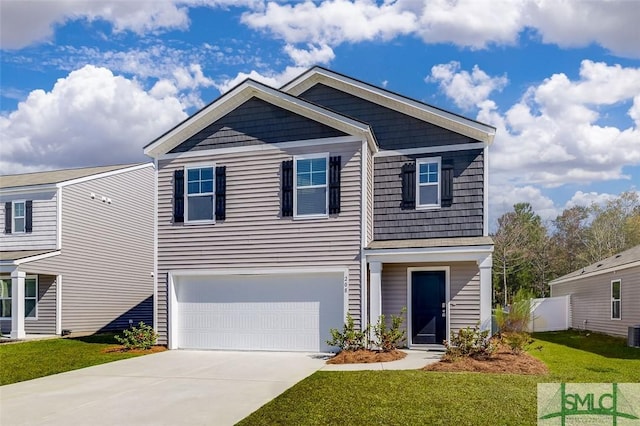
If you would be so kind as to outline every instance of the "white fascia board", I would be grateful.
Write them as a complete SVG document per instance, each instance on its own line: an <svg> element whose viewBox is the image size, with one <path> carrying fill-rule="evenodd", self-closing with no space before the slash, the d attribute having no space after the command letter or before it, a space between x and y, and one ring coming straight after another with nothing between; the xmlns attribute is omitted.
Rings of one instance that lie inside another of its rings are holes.
<svg viewBox="0 0 640 426"><path fill-rule="evenodd" d="M225 148L212 148L204 150L191 151L176 153L169 153L160 155L156 160L165 160L181 158L188 158L207 157L213 155L222 155L251 152L260 152L272 150L284 150L299 147L328 145L346 143L360 143L362 139L355 136L342 136L340 137L302 140L267 144L250 145L237 147Z"/></svg>
<svg viewBox="0 0 640 426"><path fill-rule="evenodd" d="M404 149L398 150L380 150L374 155L376 158L381 157L385 157L405 155L426 154L445 152L465 151L466 150L482 149L486 148L486 144L482 143L466 143L468 144L445 145Z"/></svg>
<svg viewBox="0 0 640 426"><path fill-rule="evenodd" d="M305 117L322 123L351 135L362 137L367 137L368 141L377 149L370 127L366 124L331 111L262 84L251 80L247 80L189 118L179 125L144 148L144 153L149 156L155 158L168 152L190 137L230 112L251 98L254 97Z"/></svg>
<svg viewBox="0 0 640 426"><path fill-rule="evenodd" d="M41 192L54 191L56 190L56 184L44 184L42 185L20 186L0 189L0 195L8 195L23 194L21 193L28 194L37 193Z"/></svg>
<svg viewBox="0 0 640 426"><path fill-rule="evenodd" d="M58 183L57 187L61 188L67 186L92 180L107 177L137 170L149 167L154 167L154 165L151 161L147 163L145 163L124 168L96 174L79 178L69 180Z"/></svg>
<svg viewBox="0 0 640 426"><path fill-rule="evenodd" d="M493 127L402 96L388 91L321 68L315 68L300 76L281 88L281 90L297 96L317 83L321 83L339 90L345 91L373 102L407 114L414 117L491 145L495 136L496 129Z"/></svg>
<svg viewBox="0 0 640 426"><path fill-rule="evenodd" d="M581 279L619 271L635 267L640 267L640 261L636 261L630 263L596 271L594 271L580 275L567 278L563 279L557 279L549 282L549 286L565 283Z"/></svg>
<svg viewBox="0 0 640 426"><path fill-rule="evenodd" d="M425 248L403 249L383 249L379 250L373 249L368 249L364 250L367 262L376 261L384 263L404 263L427 262L439 262L472 261L481 262L493 253L493 246L468 246L466 247L445 247Z"/></svg>

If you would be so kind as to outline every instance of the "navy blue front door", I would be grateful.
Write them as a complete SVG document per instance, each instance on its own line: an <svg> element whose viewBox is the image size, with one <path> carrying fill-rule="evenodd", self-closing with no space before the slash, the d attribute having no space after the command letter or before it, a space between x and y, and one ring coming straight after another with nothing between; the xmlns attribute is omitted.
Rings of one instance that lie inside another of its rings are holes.
<svg viewBox="0 0 640 426"><path fill-rule="evenodd" d="M446 337L446 306L445 271L412 271L411 288L411 344L442 344Z"/></svg>

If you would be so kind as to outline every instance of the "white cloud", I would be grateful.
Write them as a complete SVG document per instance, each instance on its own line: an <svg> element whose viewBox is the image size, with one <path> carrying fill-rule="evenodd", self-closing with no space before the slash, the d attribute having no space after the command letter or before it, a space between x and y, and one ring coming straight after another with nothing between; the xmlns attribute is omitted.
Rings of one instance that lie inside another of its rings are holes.
<svg viewBox="0 0 640 426"><path fill-rule="evenodd" d="M180 102L170 91L157 89L153 94L145 92L136 81L115 75L109 70L88 65L58 80L51 91L35 90L8 115L0 118L0 138L3 142L3 153L0 166L4 173L22 173L29 170L145 161L141 147L186 117Z"/></svg>
<svg viewBox="0 0 640 426"><path fill-rule="evenodd" d="M295 65L301 67L308 67L320 64L326 64L335 58L334 50L324 43L318 47L309 44L306 49L299 49L288 43L283 50L287 53Z"/></svg>
<svg viewBox="0 0 640 426"><path fill-rule="evenodd" d="M215 83L215 87L222 93L225 93L245 80L250 79L260 82L274 88L278 88L298 76L303 72L306 71L306 67L286 67L284 71L280 73L269 71L263 73L253 70L248 73L240 72L234 77L221 79L221 80Z"/></svg>
<svg viewBox="0 0 640 426"><path fill-rule="evenodd" d="M0 48L5 49L18 49L36 42L46 41L52 38L55 26L74 20L85 20L90 21L101 20L111 23L114 33L129 31L141 34L170 30L186 30L190 23L188 13L190 7L206 6L211 7L248 7L254 10L259 10L264 6L261 0L139 0L132 1L118 0L60 0L56 1L46 0L3 0L0 4L1 9L0 18Z"/></svg>
<svg viewBox="0 0 640 426"><path fill-rule="evenodd" d="M538 85L527 89L521 100L501 113L494 101L488 98L492 90L502 87L506 80L489 76L477 67L471 72L461 71L456 63L433 66L429 81L439 81L445 93L461 106L475 104L478 109L477 119L493 125L498 129L491 156L492 178L501 184L559 186L569 183L587 184L596 181L629 178L623 172L623 167L640 165L640 76L640 68L623 67L584 60L581 65L579 79L573 81L563 74L554 74ZM624 108L628 104L629 123L601 124L601 109L611 107Z"/></svg>
<svg viewBox="0 0 640 426"><path fill-rule="evenodd" d="M242 22L252 28L267 31L290 44L309 43L334 47L340 44L376 40L388 40L404 35L415 35L422 38L425 43L450 43L475 49L481 49L493 44L504 45L516 45L524 29L532 29L546 42L566 46L587 46L594 42L619 55L634 57L640 57L640 46L637 42L637 23L640 19L640 9L634 1L573 1L559 2L555 0L496 0L491 2L474 0L408 0L386 1L380 4L372 0L329 0L312 2L308 0L303 2L286 3L271 1L263 9L246 11L242 17Z"/></svg>
<svg viewBox="0 0 640 426"><path fill-rule="evenodd" d="M519 187L506 184L491 185L489 192L489 201L490 223L492 228L495 228L497 219L505 213L512 210L515 203L528 202L532 206L534 211L545 221L555 219L561 212L561 208L555 205L552 199L542 193L540 188L528 185Z"/></svg>
<svg viewBox="0 0 640 426"><path fill-rule="evenodd" d="M460 71L460 62L453 61L447 64L434 65L431 70L431 75L425 79L428 82L437 82L446 95L453 100L456 105L464 109L468 109L475 106L480 107L493 91L500 91L508 84L508 80L505 76L499 77L490 77L476 65L473 68L472 72Z"/></svg>
<svg viewBox="0 0 640 426"><path fill-rule="evenodd" d="M612 200L618 197L618 195L605 193L589 192L578 191L565 203L565 208L569 208L573 207L578 206L588 207L595 203L596 204L603 205Z"/></svg>

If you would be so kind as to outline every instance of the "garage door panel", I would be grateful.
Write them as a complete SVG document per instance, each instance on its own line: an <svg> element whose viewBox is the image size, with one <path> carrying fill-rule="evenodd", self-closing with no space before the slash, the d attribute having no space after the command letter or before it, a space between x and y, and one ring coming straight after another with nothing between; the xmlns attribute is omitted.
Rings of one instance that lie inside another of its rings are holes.
<svg viewBox="0 0 640 426"><path fill-rule="evenodd" d="M190 277L178 280L176 291L178 302L178 346L183 348L208 349L269 350L323 351L330 350L325 341L330 337L328 329L342 327L344 303L342 274L319 274L305 276L280 275L260 276Z"/></svg>

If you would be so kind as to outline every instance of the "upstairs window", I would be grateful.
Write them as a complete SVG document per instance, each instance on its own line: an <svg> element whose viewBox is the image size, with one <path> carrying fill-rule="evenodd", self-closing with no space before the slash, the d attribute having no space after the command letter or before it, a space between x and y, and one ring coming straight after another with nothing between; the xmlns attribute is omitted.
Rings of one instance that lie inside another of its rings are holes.
<svg viewBox="0 0 640 426"><path fill-rule="evenodd" d="M13 233L21 233L25 232L25 221L26 217L25 212L25 204L24 200L19 202L13 202Z"/></svg>
<svg viewBox="0 0 640 426"><path fill-rule="evenodd" d="M616 280L611 282L611 319L621 319L621 280Z"/></svg>
<svg viewBox="0 0 640 426"><path fill-rule="evenodd" d="M430 158L426 159L419 159L417 162L417 171L416 175L417 185L417 208L429 208L440 207L440 166L441 162L440 158Z"/></svg>
<svg viewBox="0 0 640 426"><path fill-rule="evenodd" d="M5 202L4 212L5 214L5 234L18 233L32 233L32 222L33 200L27 200L25 201L9 201Z"/></svg>
<svg viewBox="0 0 640 426"><path fill-rule="evenodd" d="M327 188L328 176L328 161L329 157L326 153L318 156L303 156L295 157L294 163L295 169L295 192L294 203L295 217L324 217L328 215L328 192Z"/></svg>
<svg viewBox="0 0 640 426"><path fill-rule="evenodd" d="M197 167L186 168L186 172L187 178L185 183L186 187L186 206L185 210L186 218L186 222L193 222L214 221L214 166L201 166Z"/></svg>

